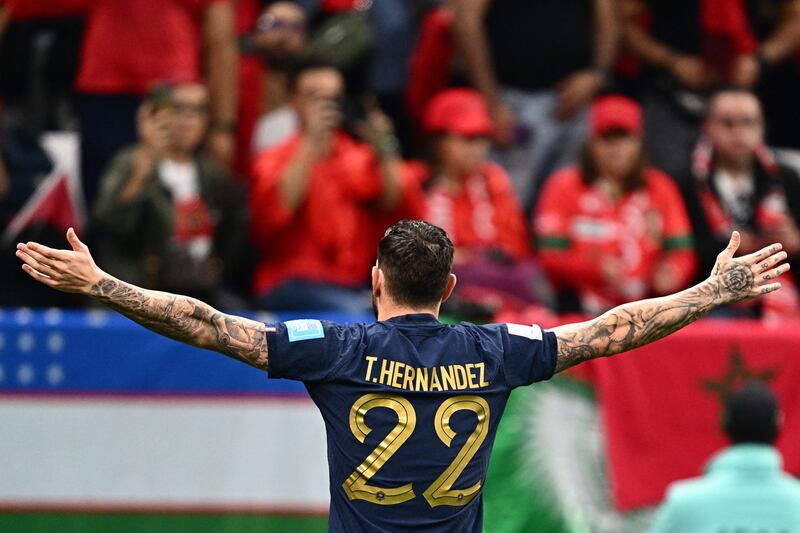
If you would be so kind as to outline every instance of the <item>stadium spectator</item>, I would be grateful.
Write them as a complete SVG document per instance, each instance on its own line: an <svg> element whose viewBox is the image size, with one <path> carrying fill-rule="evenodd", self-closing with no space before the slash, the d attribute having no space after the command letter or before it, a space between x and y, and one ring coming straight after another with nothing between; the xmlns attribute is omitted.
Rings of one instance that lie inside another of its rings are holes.
<svg viewBox="0 0 800 533"><path fill-rule="evenodd" d="M217 289L222 285L229 288L237 285L236 275L246 235L246 213L243 194L222 168L204 151L199 149L209 122L209 95L205 86L198 83L182 83L173 87L163 86L155 88L137 111L139 140L135 147L123 149L112 161L103 178L94 211L98 253L107 269L154 288L176 290L226 303L226 294Z"/></svg>
<svg viewBox="0 0 800 533"><path fill-rule="evenodd" d="M653 165L676 177L688 167L692 144L696 141L700 122L705 114L708 92L721 83L754 89L763 81L762 89L776 97L776 125L785 130L787 119L800 113L800 103L796 96L800 83L795 62L790 60L800 43L800 0L695 0L680 2L668 0L623 0L625 19L625 40L630 51L644 63L642 98L645 114L646 147ZM794 119L791 123L789 136L793 138L792 146L798 144Z"/></svg>
<svg viewBox="0 0 800 533"><path fill-rule="evenodd" d="M530 241L523 213L509 179L501 167L486 160L493 126L485 102L478 91L470 89L448 89L435 96L426 110L424 124L431 137L433 153L431 172L433 176L427 187L425 217L428 221L444 229L455 245L454 271L459 278L459 289L455 296L459 302L469 300L495 306L522 305L536 300L532 284L535 268L532 263Z"/></svg>
<svg viewBox="0 0 800 533"><path fill-rule="evenodd" d="M694 531L794 531L800 528L800 482L782 470L782 458L775 446L782 420L777 399L767 387L759 382L748 382L726 396L723 429L732 445L716 455L709 464L706 474L700 478L674 483L668 490L666 501L660 511L650 533L680 533Z"/></svg>
<svg viewBox="0 0 800 533"><path fill-rule="evenodd" d="M370 309L369 293L362 290L368 280L375 248L380 237L379 229L385 228L404 201L406 190L415 184L404 171L389 120L377 110L371 110L365 127L368 144L352 139L342 128L341 104L345 93L343 77L337 69L326 64L308 61L294 69L289 81L291 99L300 119L300 132L281 144L261 153L254 162L250 202L252 214L252 230L260 256L255 279L255 290L263 307L271 309L335 309L353 312L362 312Z"/></svg>
<svg viewBox="0 0 800 533"><path fill-rule="evenodd" d="M446 2L440 6L430 9L422 19L414 48L411 55L405 97L406 109L416 126L421 127L425 112L430 101L436 94L447 87L451 79L456 56L456 46L453 31L453 12L451 4Z"/></svg>
<svg viewBox="0 0 800 533"><path fill-rule="evenodd" d="M396 134L401 141L401 149L410 144L411 132L403 97L408 75L408 67L415 34L415 10L421 3L403 0L308 0L303 4L308 7L312 27L310 43L310 52L316 58L338 67L346 79L348 98L357 101L365 94L374 96L382 110L392 121Z"/></svg>
<svg viewBox="0 0 800 533"><path fill-rule="evenodd" d="M486 97L495 126L495 139L500 148L495 157L509 173L524 207L530 206L538 182L553 171L575 159L586 137L586 120L585 105L606 85L609 70L613 64L618 40L618 28L615 2L611 0L454 0L454 30L474 86Z"/></svg>
<svg viewBox="0 0 800 533"><path fill-rule="evenodd" d="M691 226L679 190L669 177L647 164L642 144L642 110L635 101L618 95L610 95L596 99L591 109L591 138L585 147L580 166L563 169L547 180L536 211L534 226L541 263L557 292L559 311L599 312L631 298L665 294L684 288L695 274L696 261L692 248Z"/></svg>
<svg viewBox="0 0 800 533"><path fill-rule="evenodd" d="M250 38L252 48L263 64L260 100L261 115L255 124L251 141L247 146L251 155L255 155L267 148L277 145L297 132L298 124L297 114L289 102L287 80L291 66L306 53L306 16L301 6L294 2L281 0L268 5L257 20L256 27Z"/></svg>
<svg viewBox="0 0 800 533"><path fill-rule="evenodd" d="M696 247L702 270L711 267L715 260L714 247L724 240L723 233L737 228L742 236L742 250L755 250L764 243L781 241L790 257L800 253L800 176L791 168L778 163L764 143L764 127L762 111L758 99L746 89L728 88L719 91L712 97L704 128L704 135L696 147L685 197L694 229ZM748 315L759 311L758 306L745 306L737 309ZM796 311L797 303L783 302L781 306L790 305L783 313ZM794 291L784 289L780 299L790 298ZM788 289L794 284L790 275L783 282ZM761 303L768 308L774 304L774 297Z"/></svg>
<svg viewBox="0 0 800 533"><path fill-rule="evenodd" d="M9 0L7 4L11 18L54 17L83 13L88 21L83 43L81 62L76 85L80 94L79 117L81 136L81 173L86 195L90 202L94 198L100 176L111 158L123 146L136 141L136 111L144 94L158 81L166 79L200 79L203 64L206 68L211 100L211 126L206 140L210 153L221 163L228 164L233 156L236 103L236 66L237 56L233 23L233 10L231 0L201 0L190 2L179 0L138 0L134 2L121 2L117 0Z"/></svg>

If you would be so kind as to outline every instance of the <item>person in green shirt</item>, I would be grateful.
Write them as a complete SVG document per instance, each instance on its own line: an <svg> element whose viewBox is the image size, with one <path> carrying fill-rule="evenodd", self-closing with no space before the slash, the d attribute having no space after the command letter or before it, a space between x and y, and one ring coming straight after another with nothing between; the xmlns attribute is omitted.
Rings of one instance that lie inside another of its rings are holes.
<svg viewBox="0 0 800 533"><path fill-rule="evenodd" d="M704 477L673 483L668 490L666 501L657 516L650 533L787 533L800 532L800 482L782 470L782 457L774 445L779 432L782 417L776 397L761 382L749 382L726 397L723 428L733 444L712 458Z"/></svg>

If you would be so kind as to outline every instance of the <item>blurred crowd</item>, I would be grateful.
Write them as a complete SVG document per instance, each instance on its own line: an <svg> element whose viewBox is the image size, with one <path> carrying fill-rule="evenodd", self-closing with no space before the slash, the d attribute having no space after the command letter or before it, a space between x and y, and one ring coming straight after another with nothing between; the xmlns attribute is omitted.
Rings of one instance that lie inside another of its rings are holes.
<svg viewBox="0 0 800 533"><path fill-rule="evenodd" d="M80 183L88 224L82 229L102 269L137 284L197 296L229 309L370 311L369 282L376 246L385 228L403 218L423 218L445 229L456 245L455 271L460 284L444 312L463 318L488 319L498 314L597 313L625 301L675 292L706 276L733 229L742 232L744 253L780 240L791 257L800 257L800 131L800 0L277 0L0 0L0 225L11 226L56 164L38 140L45 131L73 131L80 136ZM7 241L0 268L4 280L0 305L67 305L83 303L34 287L19 270ZM719 311L724 317L800 317L799 291L789 275L784 289L759 301ZM13 237L63 246L62 230L47 220L25 225Z"/></svg>

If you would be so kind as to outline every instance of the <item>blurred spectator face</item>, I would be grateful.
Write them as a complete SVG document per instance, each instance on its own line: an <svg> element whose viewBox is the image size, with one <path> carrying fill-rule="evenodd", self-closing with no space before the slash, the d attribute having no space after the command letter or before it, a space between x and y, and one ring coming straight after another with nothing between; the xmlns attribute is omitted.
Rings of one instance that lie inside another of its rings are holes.
<svg viewBox="0 0 800 533"><path fill-rule="evenodd" d="M643 148L641 136L620 130L606 132L602 135L593 137L590 143L590 151L599 175L604 178L612 180L620 180L631 174L638 163Z"/></svg>
<svg viewBox="0 0 800 533"><path fill-rule="evenodd" d="M267 7L257 21L253 39L255 45L269 65L274 68L283 68L305 52L306 44L306 18L303 9L298 5L292 2L276 2Z"/></svg>
<svg viewBox="0 0 800 533"><path fill-rule="evenodd" d="M344 81L342 75L334 68L324 67L320 68L310 69L300 73L295 83L294 92L292 96L292 101L302 120L322 102L330 102L339 107L344 97Z"/></svg>
<svg viewBox="0 0 800 533"><path fill-rule="evenodd" d="M170 124L171 142L174 149L183 152L192 152L199 146L205 134L208 125L209 99L207 88L200 84L177 85L172 91L171 104L171 117Z"/></svg>
<svg viewBox="0 0 800 533"><path fill-rule="evenodd" d="M493 132L493 124L488 111L486 103L482 95L473 89L455 88L439 92L430 101L423 120L425 129L430 133L437 135L436 150L436 157L444 172L453 177L460 177L478 172L485 162L490 143L490 137Z"/></svg>
<svg viewBox="0 0 800 533"><path fill-rule="evenodd" d="M764 128L761 107L757 98L750 93L732 91L719 93L711 101L705 128L708 137L718 157L744 166L749 164L754 155L755 149L763 142Z"/></svg>
<svg viewBox="0 0 800 533"><path fill-rule="evenodd" d="M489 138L484 136L468 136L452 133L444 135L440 140L438 146L438 156L443 167L450 175L459 176L471 174L479 171L485 162L490 144Z"/></svg>

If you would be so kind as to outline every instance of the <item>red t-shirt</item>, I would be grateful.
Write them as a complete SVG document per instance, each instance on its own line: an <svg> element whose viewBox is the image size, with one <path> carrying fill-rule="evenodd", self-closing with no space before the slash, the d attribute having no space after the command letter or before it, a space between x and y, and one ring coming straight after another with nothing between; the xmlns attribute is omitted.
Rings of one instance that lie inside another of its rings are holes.
<svg viewBox="0 0 800 533"><path fill-rule="evenodd" d="M659 261L668 261L679 277L679 284L684 287L691 280L696 268L690 224L684 202L676 186L668 176L655 169L646 169L645 187L629 192L617 200L611 199L601 186L584 184L578 168L569 168L558 172L547 180L534 217L534 229L537 239L541 263L552 282L558 287L575 290L581 297L585 307L594 311L646 296L652 292L652 278ZM613 260L620 260L622 271L619 283L613 286L604 281L603 264Z"/></svg>
<svg viewBox="0 0 800 533"><path fill-rule="evenodd" d="M76 86L79 91L104 94L121 93L143 94L157 81L175 79L201 79L202 22L205 8L212 3L231 1L224 0L8 0L12 18L23 18L72 15L86 13L87 25L82 47L81 60Z"/></svg>
<svg viewBox="0 0 800 533"><path fill-rule="evenodd" d="M529 240L524 217L511 184L504 170L496 164L486 163L479 173L465 178L457 191L443 181L433 184L427 195L426 210L426 220L446 231L458 250L471 251L497 249L518 260L530 254Z"/></svg>
<svg viewBox="0 0 800 533"><path fill-rule="evenodd" d="M346 286L358 286L369 280L369 270L374 263L378 241L386 227L403 216L401 206L390 214L382 210L379 201L382 191L382 182L377 159L371 148L353 140L343 133L337 133L328 159L313 164L306 189L306 198L296 210L290 211L285 206L279 192L280 176L300 145L301 137L296 135L280 145L259 154L254 161L250 197L252 232L260 252L260 259L256 271L254 287L257 294L263 293L286 279L295 278L326 282ZM416 186L413 174L404 170L401 177L404 198Z"/></svg>

